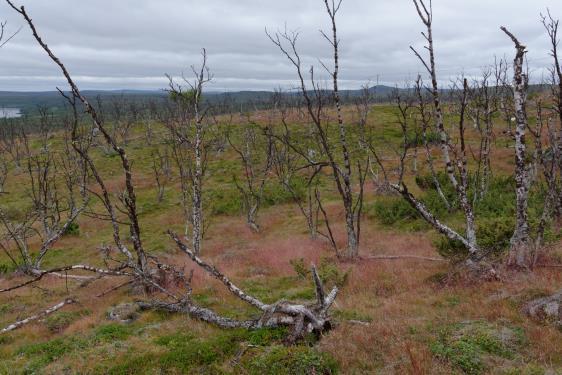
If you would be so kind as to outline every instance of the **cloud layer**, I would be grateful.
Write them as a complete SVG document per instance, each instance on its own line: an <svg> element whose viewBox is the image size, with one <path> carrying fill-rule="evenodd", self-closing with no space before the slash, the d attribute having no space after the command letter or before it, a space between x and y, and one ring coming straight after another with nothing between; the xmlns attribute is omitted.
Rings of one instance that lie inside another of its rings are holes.
<svg viewBox="0 0 562 375"><path fill-rule="evenodd" d="M13 0L20 5L25 5L47 43L62 59L84 89L158 89L166 86L165 73L176 75L190 72L190 65L199 63L201 48L207 48L209 65L214 75L213 90L272 89L279 86L290 87L295 77L294 72L265 34L265 30L296 29L300 32L299 48L307 65L330 60L330 47L319 33L319 29L328 29L329 23L322 0L201 0ZM440 77L443 83L458 74L476 75L484 67L493 62L495 56L511 58L513 51L511 43L499 30L500 25L508 26L528 47L531 72L538 81L549 63L547 38L538 16L549 7L554 17L562 17L562 3L558 0L515 1L511 0L434 0L434 33ZM356 88L365 83L400 84L415 77L423 69L409 49L410 44L421 48L423 27L410 0L344 0L339 15L338 24L341 43L342 87ZM0 20L8 20L8 32L25 26L14 39L0 50L0 90L53 90L57 85L65 87L60 73L36 45L22 19L0 0Z"/></svg>

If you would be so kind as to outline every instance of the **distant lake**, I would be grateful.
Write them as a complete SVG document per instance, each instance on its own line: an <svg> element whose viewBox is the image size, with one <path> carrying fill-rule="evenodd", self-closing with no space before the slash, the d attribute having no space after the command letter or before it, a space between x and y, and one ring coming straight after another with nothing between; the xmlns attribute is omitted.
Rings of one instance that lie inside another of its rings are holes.
<svg viewBox="0 0 562 375"><path fill-rule="evenodd" d="M17 118L22 116L22 115L19 108L0 108L0 118Z"/></svg>

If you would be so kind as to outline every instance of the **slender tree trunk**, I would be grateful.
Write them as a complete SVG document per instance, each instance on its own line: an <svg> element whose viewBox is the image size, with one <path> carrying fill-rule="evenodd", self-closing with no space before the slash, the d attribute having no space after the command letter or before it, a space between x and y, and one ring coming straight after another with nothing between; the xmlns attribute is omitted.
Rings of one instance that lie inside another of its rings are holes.
<svg viewBox="0 0 562 375"><path fill-rule="evenodd" d="M201 250L202 232L203 211L202 202L202 177L203 173L202 158L202 126L201 121L198 117L196 125L195 148L195 165L193 185L193 213L192 211L193 219L193 237L192 241L195 255L199 255Z"/></svg>
<svg viewBox="0 0 562 375"><path fill-rule="evenodd" d="M513 84L516 125L515 134L515 172L516 194L516 226L511 241L511 247L509 255L508 264L515 267L528 268L532 266L534 249L529 238L528 207L528 198L530 179L526 161L526 142L525 137L528 124L526 108L528 78L523 72L524 59L526 51L526 47L519 42L506 28L502 27L502 30L511 38L515 45L516 49L516 56L514 60L514 82Z"/></svg>

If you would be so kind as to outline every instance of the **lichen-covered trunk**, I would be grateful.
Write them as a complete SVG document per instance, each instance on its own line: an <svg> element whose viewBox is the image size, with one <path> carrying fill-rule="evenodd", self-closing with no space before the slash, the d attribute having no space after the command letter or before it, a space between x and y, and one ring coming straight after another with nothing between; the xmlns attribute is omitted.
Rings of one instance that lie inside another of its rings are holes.
<svg viewBox="0 0 562 375"><path fill-rule="evenodd" d="M193 180L192 215L192 240L193 250L196 255L199 255L201 251L202 233L203 210L202 203L202 178L203 172L202 149L202 132L203 134L202 124L199 118L197 118L195 140L195 164Z"/></svg>
<svg viewBox="0 0 562 375"><path fill-rule="evenodd" d="M347 210L346 208L346 222L347 238L347 242L346 257L349 259L354 259L358 256L359 252L359 241L358 234L356 228L356 223L352 209Z"/></svg>
<svg viewBox="0 0 562 375"><path fill-rule="evenodd" d="M511 38L515 45L516 49L516 56L514 60L514 80L513 85L514 103L516 124L515 135L515 173L516 195L516 223L513 235L511 239L511 246L508 261L508 265L522 268L531 268L535 257L533 256L534 248L531 243L529 233L528 212L528 199L530 184L530 177L526 162L526 141L525 137L528 124L526 108L527 92L528 80L523 71L524 59L526 52L526 47L523 45L506 29L502 27L502 30Z"/></svg>

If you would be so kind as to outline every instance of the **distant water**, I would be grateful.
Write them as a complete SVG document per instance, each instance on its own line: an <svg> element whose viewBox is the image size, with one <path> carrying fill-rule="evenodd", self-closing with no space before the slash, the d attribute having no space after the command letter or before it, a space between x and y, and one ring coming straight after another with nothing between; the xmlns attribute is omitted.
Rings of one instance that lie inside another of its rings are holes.
<svg viewBox="0 0 562 375"><path fill-rule="evenodd" d="M22 116L22 115L19 108L0 108L0 118L17 118Z"/></svg>

